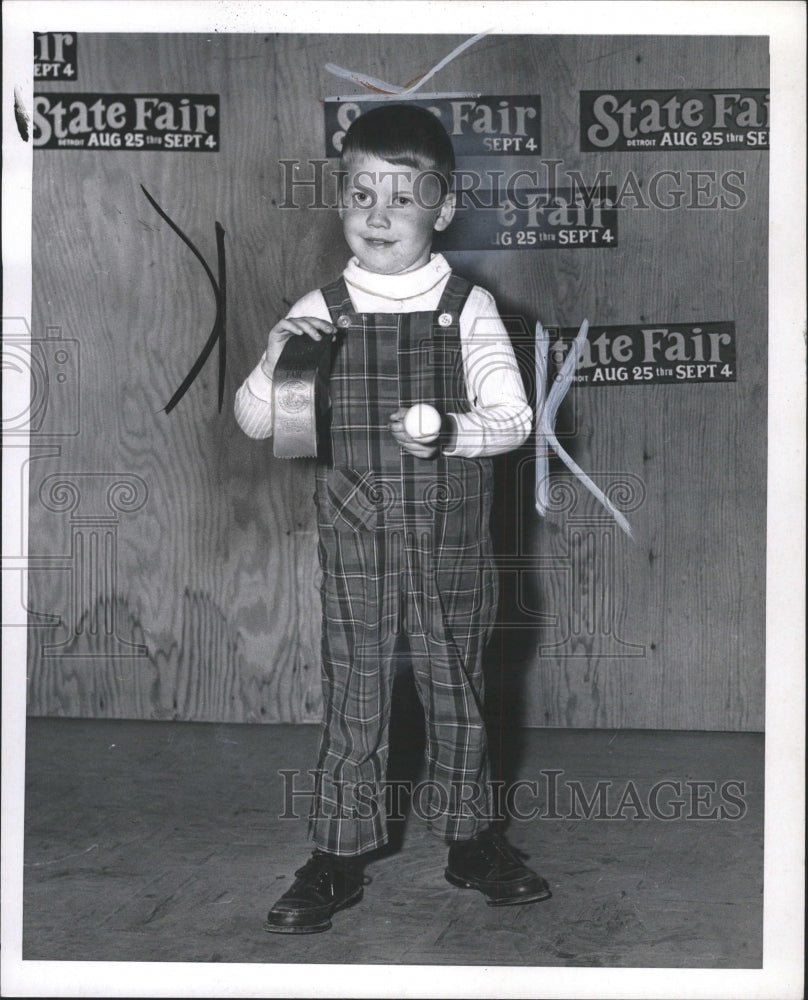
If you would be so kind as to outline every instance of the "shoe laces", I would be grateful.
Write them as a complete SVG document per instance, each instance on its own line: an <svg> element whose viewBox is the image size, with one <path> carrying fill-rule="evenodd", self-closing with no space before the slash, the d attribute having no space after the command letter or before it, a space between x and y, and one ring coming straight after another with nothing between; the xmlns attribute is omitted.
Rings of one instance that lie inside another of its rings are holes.
<svg viewBox="0 0 808 1000"><path fill-rule="evenodd" d="M504 836L493 833L489 833L480 838L480 846L487 857L493 861L504 861L512 865L523 866L528 857L526 853L510 844Z"/></svg>
<svg viewBox="0 0 808 1000"><path fill-rule="evenodd" d="M337 856L316 852L295 873L296 877L313 883L325 876L331 879L334 873L338 873L346 877L351 878L365 886L372 880L358 869L352 859L342 859Z"/></svg>

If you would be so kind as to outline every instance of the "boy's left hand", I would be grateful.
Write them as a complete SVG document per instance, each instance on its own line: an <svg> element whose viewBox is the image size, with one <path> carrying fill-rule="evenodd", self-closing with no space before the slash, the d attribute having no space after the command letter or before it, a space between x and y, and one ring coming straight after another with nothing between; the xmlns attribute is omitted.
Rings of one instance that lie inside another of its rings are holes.
<svg viewBox="0 0 808 1000"><path fill-rule="evenodd" d="M406 431L403 423L404 417L407 412L407 408L400 408L390 415L389 427L394 438L405 450L416 457L428 460L434 458L440 450L442 435L434 440L426 443L413 439Z"/></svg>

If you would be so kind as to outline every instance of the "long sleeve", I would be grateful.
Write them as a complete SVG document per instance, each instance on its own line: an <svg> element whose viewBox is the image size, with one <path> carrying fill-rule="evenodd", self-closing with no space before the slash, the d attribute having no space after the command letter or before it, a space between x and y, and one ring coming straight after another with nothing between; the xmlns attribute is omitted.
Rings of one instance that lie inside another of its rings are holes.
<svg viewBox="0 0 808 1000"><path fill-rule="evenodd" d="M265 373L261 363L252 372L236 392L234 407L235 418L242 430L251 438L262 439L270 437L273 431L272 402L272 379Z"/></svg>
<svg viewBox="0 0 808 1000"><path fill-rule="evenodd" d="M467 413L451 414L456 427L456 438L452 448L445 451L447 455L472 458L500 454L517 448L525 442L532 429L532 415L511 343L492 296L479 286L474 286L460 318L461 337L464 367L471 410Z"/></svg>

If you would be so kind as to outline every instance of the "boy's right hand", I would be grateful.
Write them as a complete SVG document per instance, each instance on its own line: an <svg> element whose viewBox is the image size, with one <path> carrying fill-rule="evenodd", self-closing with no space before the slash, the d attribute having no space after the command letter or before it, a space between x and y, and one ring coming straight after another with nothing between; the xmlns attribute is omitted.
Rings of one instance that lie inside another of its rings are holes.
<svg viewBox="0 0 808 1000"><path fill-rule="evenodd" d="M323 336L333 335L336 331L336 327L330 322L316 317L287 317L279 321L271 330L268 336L267 347L263 363L264 373L271 377L286 342L290 337L305 335L316 341L321 340Z"/></svg>

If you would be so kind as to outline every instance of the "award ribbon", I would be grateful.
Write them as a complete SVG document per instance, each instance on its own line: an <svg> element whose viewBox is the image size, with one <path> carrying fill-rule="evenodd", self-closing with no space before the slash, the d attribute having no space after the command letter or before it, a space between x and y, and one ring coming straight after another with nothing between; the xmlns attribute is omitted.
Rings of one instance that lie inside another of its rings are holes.
<svg viewBox="0 0 808 1000"><path fill-rule="evenodd" d="M287 339L273 374L273 451L275 456L282 458L316 457L318 416L328 410L328 385L333 339L327 336L318 342L303 334Z"/></svg>

